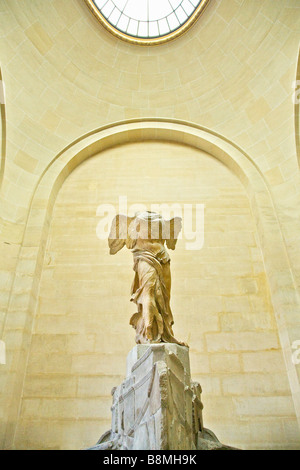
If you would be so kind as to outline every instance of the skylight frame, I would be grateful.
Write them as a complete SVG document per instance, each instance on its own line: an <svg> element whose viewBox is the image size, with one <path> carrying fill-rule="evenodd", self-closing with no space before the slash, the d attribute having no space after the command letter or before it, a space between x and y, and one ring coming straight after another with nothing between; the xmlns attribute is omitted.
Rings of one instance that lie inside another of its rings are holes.
<svg viewBox="0 0 300 470"><path fill-rule="evenodd" d="M210 0L202 0L188 18L180 25L175 29L154 37L138 37L138 31L139 25L132 31L136 31L136 34L129 34L119 29L111 23L109 21L101 12L94 0L84 0L94 15L109 32L120 39L138 45L158 45L173 40L189 30L206 8ZM192 4L198 0L187 0ZM128 26L131 23L129 19ZM136 27L134 23L131 26ZM174 9L177 10L178 6ZM109 0L107 0L108 4Z"/></svg>

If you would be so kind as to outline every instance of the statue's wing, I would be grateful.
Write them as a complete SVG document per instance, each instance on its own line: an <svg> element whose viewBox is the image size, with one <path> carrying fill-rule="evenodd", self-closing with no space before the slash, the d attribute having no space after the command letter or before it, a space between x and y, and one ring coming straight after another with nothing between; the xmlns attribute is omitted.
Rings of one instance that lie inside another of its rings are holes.
<svg viewBox="0 0 300 470"><path fill-rule="evenodd" d="M119 213L113 220L112 223L109 236L108 238L108 242L110 250L110 254L115 254L123 248L128 241L128 229L131 223L134 218L128 217Z"/></svg>
<svg viewBox="0 0 300 470"><path fill-rule="evenodd" d="M169 235L166 239L166 244L168 248L174 250L177 242L178 237L182 227L182 221L181 217L175 217L169 221L165 221L166 227L167 228L166 233Z"/></svg>

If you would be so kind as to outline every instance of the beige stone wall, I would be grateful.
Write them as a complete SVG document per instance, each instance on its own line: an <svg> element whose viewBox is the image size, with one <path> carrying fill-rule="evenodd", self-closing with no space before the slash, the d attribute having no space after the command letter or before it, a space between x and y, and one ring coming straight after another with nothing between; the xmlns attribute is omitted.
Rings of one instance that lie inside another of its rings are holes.
<svg viewBox="0 0 300 470"><path fill-rule="evenodd" d="M283 348L290 351L293 340L300 339L299 312L300 258L299 242L300 224L299 220L300 192L297 152L299 148L299 107L292 102L293 83L299 76L298 58L300 17L298 0L213 0L200 20L186 35L169 44L152 48L131 46L112 37L97 23L82 0L23 0L21 9L19 0L0 0L0 45L1 71L6 87L6 146L1 145L1 167L5 169L0 196L0 257L0 333L7 345L7 364L0 367L0 434L2 447L12 447L23 382L39 284L43 246L37 236L44 214L40 208L45 204L43 189L38 194L37 208L28 228L29 212L35 191L43 175L51 174L51 164L70 143L94 129L127 119L143 117L177 119L206 127L219 134L245 152L266 180L282 236L281 242L259 222L257 226L266 265L266 252L273 265L267 276L272 285L272 302ZM289 351L285 360L297 413L300 418L300 371L291 363ZM252 401L251 405L240 404L242 410L265 409L265 402ZM254 197L261 202L261 214L266 213L264 195L255 193ZM289 262L288 275L280 262L286 255ZM50 209L45 224L51 221ZM249 360L256 360L255 350Z"/></svg>
<svg viewBox="0 0 300 470"><path fill-rule="evenodd" d="M153 203L205 204L205 243L200 251L186 250L187 239L180 240L172 258L172 306L175 319L175 335L190 345L192 378L202 383L205 426L211 428L223 442L244 448L295 448L300 437L281 349L254 220L245 190L237 178L221 163L206 153L184 146L165 143L146 142L119 146L87 160L75 169L65 182L56 200L43 265L37 308L15 444L17 448L80 448L91 445L110 427L110 389L124 378L127 352L134 346L134 331L128 323L135 306L129 302L132 277L132 254L124 249L115 256L109 256L107 241L97 239L96 230L100 218L96 216L98 204L111 203L118 209L119 195L128 196L128 204L143 203L150 209Z"/></svg>

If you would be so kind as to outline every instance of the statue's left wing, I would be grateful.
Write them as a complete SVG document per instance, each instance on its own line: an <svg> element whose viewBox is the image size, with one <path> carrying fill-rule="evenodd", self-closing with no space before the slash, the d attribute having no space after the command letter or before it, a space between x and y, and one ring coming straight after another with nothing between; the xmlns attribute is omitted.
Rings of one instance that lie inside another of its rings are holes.
<svg viewBox="0 0 300 470"><path fill-rule="evenodd" d="M130 225L134 218L126 216L122 214L118 214L118 215L114 217L111 227L110 232L108 239L108 242L110 250L110 254L115 254L123 248L127 244L128 246L128 240L129 236L128 231Z"/></svg>
<svg viewBox="0 0 300 470"><path fill-rule="evenodd" d="M181 230L182 226L182 221L181 217L175 217L169 221L165 221L166 239L166 244L168 248L174 250L176 246L177 240Z"/></svg>

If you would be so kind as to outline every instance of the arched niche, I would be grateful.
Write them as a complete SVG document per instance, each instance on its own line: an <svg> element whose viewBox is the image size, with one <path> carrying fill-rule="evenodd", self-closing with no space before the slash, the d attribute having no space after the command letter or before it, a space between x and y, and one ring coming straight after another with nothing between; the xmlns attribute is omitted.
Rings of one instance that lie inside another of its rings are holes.
<svg viewBox="0 0 300 470"><path fill-rule="evenodd" d="M294 282L279 224L269 191L262 175L248 155L231 142L209 130L183 122L165 120L146 119L118 123L92 132L75 141L56 156L42 176L33 195L10 301L10 309L13 309L14 300L18 298L21 284L26 284L26 296L22 298L26 308L26 327L23 331L22 346L14 355L14 364L18 373L18 380L13 375L8 378L7 391L13 396L8 412L8 418L11 424L7 429L6 446L12 447L23 382L19 377L24 377L25 368L35 312L41 272L52 211L58 191L69 174L83 161L107 149L128 143L149 141L178 143L204 151L220 161L232 171L241 181L247 192L255 219L266 272L269 284L272 302L277 322L278 332L284 356L296 413L299 420L299 382L296 367L292 360L292 345L299 331L299 324L294 314L298 306ZM6 330L7 334L13 328L12 317L8 311Z"/></svg>

